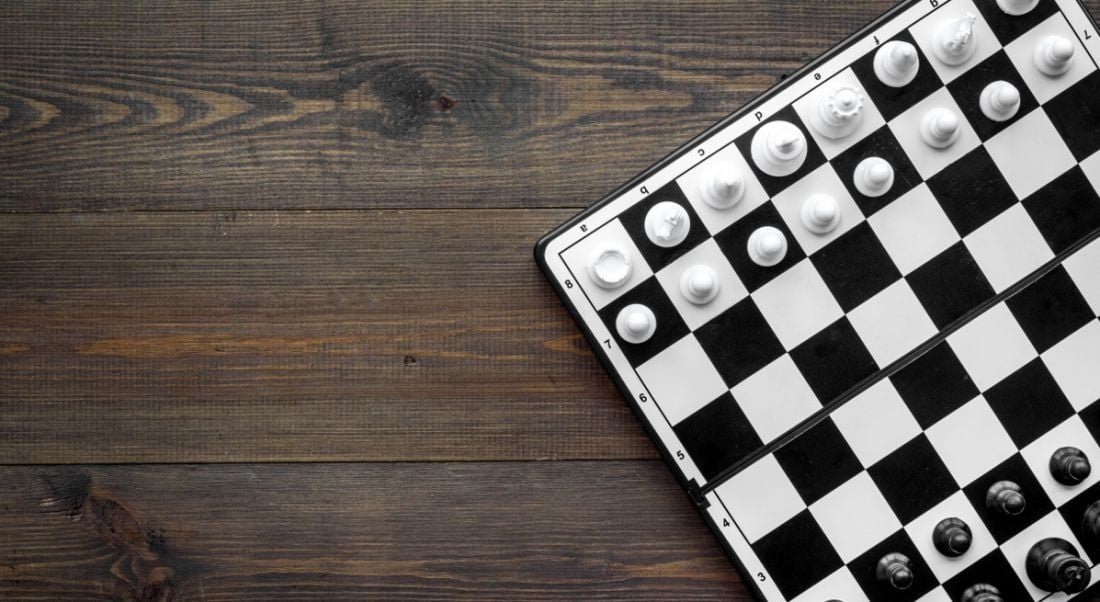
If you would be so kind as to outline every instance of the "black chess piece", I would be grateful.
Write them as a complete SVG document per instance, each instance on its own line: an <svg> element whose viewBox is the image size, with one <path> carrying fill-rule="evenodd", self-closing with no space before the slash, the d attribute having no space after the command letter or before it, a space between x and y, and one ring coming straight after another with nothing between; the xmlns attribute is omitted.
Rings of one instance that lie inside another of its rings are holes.
<svg viewBox="0 0 1100 602"><path fill-rule="evenodd" d="M911 587L914 581L914 575L911 569L911 563L908 557L899 553L891 553L882 557L879 561L876 568L876 579L896 590L903 591Z"/></svg>
<svg viewBox="0 0 1100 602"><path fill-rule="evenodd" d="M1091 473L1091 465L1083 451L1075 447L1062 447L1054 452L1049 463L1051 473L1055 480L1064 485L1071 486L1079 484L1087 479Z"/></svg>
<svg viewBox="0 0 1100 602"><path fill-rule="evenodd" d="M991 486L987 492L986 505L991 510L1007 516L1015 516L1021 514L1026 507L1026 500L1019 485L1011 481L999 481Z"/></svg>
<svg viewBox="0 0 1100 602"><path fill-rule="evenodd" d="M998 589L992 585L984 583L979 583L965 590L959 602L1005 602Z"/></svg>
<svg viewBox="0 0 1100 602"><path fill-rule="evenodd" d="M1081 559L1077 550L1068 542L1059 538L1047 538L1034 545L1027 555L1026 566L1028 576L1035 585L1045 591L1072 594L1081 592L1088 586L1091 578L1089 565Z"/></svg>
<svg viewBox="0 0 1100 602"><path fill-rule="evenodd" d="M957 557L963 555L970 548L972 541L972 534L968 525L960 519L955 517L950 517L939 522L935 527L933 533L933 542L937 550L948 557Z"/></svg>

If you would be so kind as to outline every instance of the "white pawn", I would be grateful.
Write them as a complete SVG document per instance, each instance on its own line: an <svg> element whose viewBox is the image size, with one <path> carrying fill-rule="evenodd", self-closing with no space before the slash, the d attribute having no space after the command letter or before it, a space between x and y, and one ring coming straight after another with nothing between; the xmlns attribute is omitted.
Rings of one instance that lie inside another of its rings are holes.
<svg viewBox="0 0 1100 602"><path fill-rule="evenodd" d="M1014 16L1018 16L1026 14L1035 8L1040 0L996 0L999 7L1004 13Z"/></svg>
<svg viewBox="0 0 1100 602"><path fill-rule="evenodd" d="M788 251L788 244L785 236L782 231L770 226L765 226L758 229L751 234L747 246L749 255L753 262L763 267L769 267L774 266L783 261Z"/></svg>
<svg viewBox="0 0 1100 602"><path fill-rule="evenodd" d="M684 207L674 202L666 201L657 204L650 209L645 218L645 228L647 236L652 243L660 247L669 248L679 245L686 239L690 230L690 218Z"/></svg>
<svg viewBox="0 0 1100 602"><path fill-rule="evenodd" d="M612 244L608 244L596 249L591 256L586 267L590 279L602 288L612 290L623 286L631 277L633 270L633 265L627 252L620 247Z"/></svg>
<svg viewBox="0 0 1100 602"><path fill-rule="evenodd" d="M680 289L684 297L692 303L698 305L704 305L714 300L718 294L720 286L717 274L711 267L703 265L694 265L684 272L680 281Z"/></svg>
<svg viewBox="0 0 1100 602"><path fill-rule="evenodd" d="M616 329L620 337L629 343L640 344L649 340L656 331L657 325L656 318L652 310L644 305L632 304L622 309L616 319Z"/></svg>
<svg viewBox="0 0 1100 602"><path fill-rule="evenodd" d="M817 234L826 234L836 229L840 222L840 212L838 204L834 197L824 194L815 194L804 203L801 212L801 218L804 226L809 230Z"/></svg>
<svg viewBox="0 0 1100 602"><path fill-rule="evenodd" d="M711 172L701 185L700 193L704 202L712 208L722 210L729 209L737 205L745 195L745 185L741 172L731 166L723 166Z"/></svg>
<svg viewBox="0 0 1100 602"><path fill-rule="evenodd" d="M941 24L934 32L932 45L933 53L943 64L954 66L959 65L970 59L976 51L976 44L974 28L977 17L968 12L964 17L948 20Z"/></svg>
<svg viewBox="0 0 1100 602"><path fill-rule="evenodd" d="M860 162L855 169L854 180L857 190L866 197L875 198L885 195L893 186L895 179L895 172L890 163L880 157L870 157Z"/></svg>
<svg viewBox="0 0 1100 602"><path fill-rule="evenodd" d="M793 174L804 164L808 151L805 135L796 125L785 121L774 121L763 125L754 136L751 145L752 158L760 170L773 177L781 177Z"/></svg>
<svg viewBox="0 0 1100 602"><path fill-rule="evenodd" d="M920 132L923 140L931 147L942 149L953 145L959 138L961 131L961 126L958 115L954 111L943 108L935 108L925 114L920 125Z"/></svg>
<svg viewBox="0 0 1100 602"><path fill-rule="evenodd" d="M908 42L892 41L883 45L876 53L873 63L875 75L883 85L895 88L900 88L912 83L919 71L919 56L915 47Z"/></svg>
<svg viewBox="0 0 1100 602"><path fill-rule="evenodd" d="M1034 56L1036 67L1043 73L1052 77L1056 77L1065 73L1071 68L1075 53L1075 47L1072 41L1062 36L1052 35L1043 38L1037 45Z"/></svg>
<svg viewBox="0 0 1100 602"><path fill-rule="evenodd" d="M817 111L811 114L810 123L817 132L828 139L839 139L852 134L859 126L863 118L864 98L860 88L850 85L842 85L826 89L820 99Z"/></svg>
<svg viewBox="0 0 1100 602"><path fill-rule="evenodd" d="M995 81L984 88L980 96L980 107L984 115L991 120L998 122L1006 121L1012 118L1018 113L1021 103L1021 96L1019 90L1012 84L1006 81Z"/></svg>

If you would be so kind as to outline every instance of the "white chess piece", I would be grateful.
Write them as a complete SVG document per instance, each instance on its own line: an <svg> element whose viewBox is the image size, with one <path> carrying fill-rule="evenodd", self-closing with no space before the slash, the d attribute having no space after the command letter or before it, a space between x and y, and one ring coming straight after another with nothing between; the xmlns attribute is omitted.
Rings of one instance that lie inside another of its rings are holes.
<svg viewBox="0 0 1100 602"><path fill-rule="evenodd" d="M980 107L984 115L991 120L1001 122L1011 119L1018 113L1021 103L1021 96L1019 90L1012 84L1004 80L993 82L985 87L980 96Z"/></svg>
<svg viewBox="0 0 1100 602"><path fill-rule="evenodd" d="M680 289L684 297L692 303L698 305L704 305L711 302L717 297L720 287L719 279L715 270L705 265L700 264L691 267L683 273L680 282Z"/></svg>
<svg viewBox="0 0 1100 602"><path fill-rule="evenodd" d="M622 309L616 319L616 329L620 337L625 341L635 344L640 344L646 342L655 334L657 326L656 318L652 310L644 305L632 304Z"/></svg>
<svg viewBox="0 0 1100 602"><path fill-rule="evenodd" d="M1048 76L1057 77L1067 72L1072 65L1075 54L1075 47L1072 41L1064 37L1056 35L1051 35L1043 38L1037 45L1034 56L1035 65L1043 73Z"/></svg>
<svg viewBox="0 0 1100 602"><path fill-rule="evenodd" d="M630 278L633 272L633 265L627 252L619 246L612 244L607 244L596 249L590 257L586 267L588 275L592 281L602 288L612 290L623 286Z"/></svg>
<svg viewBox="0 0 1100 602"><path fill-rule="evenodd" d="M838 139L851 135L859 126L864 115L864 98L860 87L844 84L837 86L824 88L820 97L817 110L810 115L810 123L814 130L823 136L830 139Z"/></svg>
<svg viewBox="0 0 1100 602"><path fill-rule="evenodd" d="M873 63L874 72L879 81L888 87L900 88L910 84L918 74L920 66L919 61L919 55L915 47L911 43L900 41L891 41L883 45L876 53Z"/></svg>
<svg viewBox="0 0 1100 602"><path fill-rule="evenodd" d="M854 182L858 191L866 197L875 198L885 195L893 186L895 179L895 171L890 163L879 157L870 157L860 162L857 166L854 173Z"/></svg>
<svg viewBox="0 0 1100 602"><path fill-rule="evenodd" d="M999 7L1004 13L1014 16L1018 16L1026 14L1035 8L1040 0L996 0Z"/></svg>
<svg viewBox="0 0 1100 602"><path fill-rule="evenodd" d="M762 126L753 137L751 147L752 158L760 170L773 177L781 177L793 174L803 165L808 153L807 143L803 131L788 121L773 121Z"/></svg>
<svg viewBox="0 0 1100 602"><path fill-rule="evenodd" d="M709 206L715 209L724 210L734 207L741 201L745 193L745 185L743 177L739 170L731 166L722 165L713 170L704 178L700 188L700 194L704 202Z"/></svg>
<svg viewBox="0 0 1100 602"><path fill-rule="evenodd" d="M934 108L926 113L920 125L920 132L923 140L931 147L941 149L951 146L958 140L961 132L961 124L958 116L953 110L942 108Z"/></svg>
<svg viewBox="0 0 1100 602"><path fill-rule="evenodd" d="M801 220L807 229L817 234L826 234L836 229L840 222L841 218L839 206L835 198L825 194L814 194L803 205L801 212Z"/></svg>
<svg viewBox="0 0 1100 602"><path fill-rule="evenodd" d="M970 59L974 54L977 47L974 28L977 17L968 12L964 17L947 20L934 31L932 44L933 54L944 64L953 66L960 65Z"/></svg>
<svg viewBox="0 0 1100 602"><path fill-rule="evenodd" d="M690 217L684 208L676 202L666 201L657 204L650 209L645 218L645 230L648 238L655 245L666 248L674 247L682 243L686 238L690 230Z"/></svg>
<svg viewBox="0 0 1100 602"><path fill-rule="evenodd" d="M766 226L757 229L750 236L747 247L749 255L753 262L763 267L770 267L782 262L786 256L788 249L787 239L783 232L774 227Z"/></svg>

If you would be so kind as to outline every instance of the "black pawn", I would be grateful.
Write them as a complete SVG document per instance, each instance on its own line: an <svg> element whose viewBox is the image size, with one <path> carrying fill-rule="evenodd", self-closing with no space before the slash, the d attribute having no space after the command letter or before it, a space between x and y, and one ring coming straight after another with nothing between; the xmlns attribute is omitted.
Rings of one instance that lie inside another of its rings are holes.
<svg viewBox="0 0 1100 602"><path fill-rule="evenodd" d="M1015 516L1021 514L1026 507L1026 500L1019 485L1011 481L999 481L991 486L987 492L986 505L992 511L1008 516Z"/></svg>
<svg viewBox="0 0 1100 602"><path fill-rule="evenodd" d="M1035 585L1044 591L1074 594L1083 591L1089 584L1091 577L1089 565L1081 558L1071 543L1059 538L1047 538L1034 545L1027 555L1026 566L1028 576Z"/></svg>
<svg viewBox="0 0 1100 602"><path fill-rule="evenodd" d="M892 553L886 555L879 560L876 569L876 578L881 582L899 591L903 591L911 587L914 581L914 575L910 567L910 559L904 555L899 553Z"/></svg>
<svg viewBox="0 0 1100 602"><path fill-rule="evenodd" d="M933 542L937 550L948 557L959 557L968 551L972 542L972 533L967 524L959 518L952 517L943 520L936 525L933 532Z"/></svg>
<svg viewBox="0 0 1100 602"><path fill-rule="evenodd" d="M1053 453L1049 465L1052 476L1060 483L1067 486L1073 486L1079 484L1087 479L1091 473L1091 465L1084 453L1080 449L1073 447L1063 447Z"/></svg>
<svg viewBox="0 0 1100 602"><path fill-rule="evenodd" d="M998 589L992 585L984 583L980 583L973 586L964 591L960 602L1004 602Z"/></svg>

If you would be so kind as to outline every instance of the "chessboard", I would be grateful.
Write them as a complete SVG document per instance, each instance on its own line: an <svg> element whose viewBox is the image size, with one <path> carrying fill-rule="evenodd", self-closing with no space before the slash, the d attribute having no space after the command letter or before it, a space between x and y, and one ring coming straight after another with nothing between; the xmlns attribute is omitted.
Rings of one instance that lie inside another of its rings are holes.
<svg viewBox="0 0 1100 602"><path fill-rule="evenodd" d="M1083 7L1073 0L909 0L538 242L535 257L708 522L762 600L1025 600L1073 596L1092 582L1100 556L1100 492L1088 463L1100 454L1100 211L1100 33Z"/></svg>

